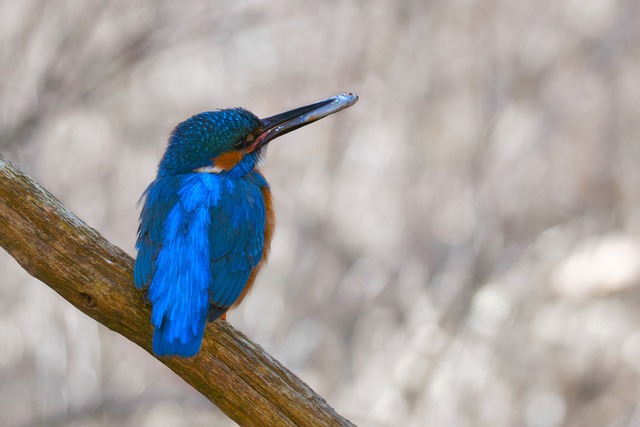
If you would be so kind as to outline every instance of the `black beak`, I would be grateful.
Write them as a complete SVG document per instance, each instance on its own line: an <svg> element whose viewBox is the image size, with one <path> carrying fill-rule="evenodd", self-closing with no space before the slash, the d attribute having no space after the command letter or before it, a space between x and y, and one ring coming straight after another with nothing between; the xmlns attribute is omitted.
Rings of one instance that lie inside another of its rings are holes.
<svg viewBox="0 0 640 427"><path fill-rule="evenodd" d="M264 146L272 140L287 133L321 119L327 116L347 108L358 102L358 95L351 93L343 93L307 106L301 107L269 117L260 120L263 126L261 132L247 149L248 153Z"/></svg>

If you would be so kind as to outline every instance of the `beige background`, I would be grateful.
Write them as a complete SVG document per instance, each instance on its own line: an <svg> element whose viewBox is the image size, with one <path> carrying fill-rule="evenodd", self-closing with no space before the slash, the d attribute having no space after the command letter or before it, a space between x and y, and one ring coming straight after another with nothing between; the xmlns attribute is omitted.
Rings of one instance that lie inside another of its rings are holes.
<svg viewBox="0 0 640 427"><path fill-rule="evenodd" d="M369 426L639 426L640 352L640 4L632 0L489 0L260 2L256 1L23 1L0 1L0 151L62 200L77 215L132 255L137 223L136 201L152 177L173 125L198 111L241 105L264 117L345 91L358 92L361 100L351 109L278 140L270 148L264 172L273 187L278 225L270 262L244 306L229 315L229 321L289 367L353 422ZM145 352L81 314L45 286L31 279L4 251L0 256L0 426L225 426L233 423Z"/></svg>

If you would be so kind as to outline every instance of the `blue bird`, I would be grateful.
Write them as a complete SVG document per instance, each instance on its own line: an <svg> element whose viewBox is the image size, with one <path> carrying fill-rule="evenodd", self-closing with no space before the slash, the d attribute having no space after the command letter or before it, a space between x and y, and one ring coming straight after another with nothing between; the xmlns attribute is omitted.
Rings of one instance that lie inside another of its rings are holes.
<svg viewBox="0 0 640 427"><path fill-rule="evenodd" d="M250 290L260 269L267 260L275 224L274 211L269 185L258 169L262 163L265 146L273 139L353 105L358 99L357 94L345 93L316 103L262 119L242 108L227 109L200 113L177 125L170 135L166 150L159 164L156 178L143 193L140 220L136 245L137 254L134 270L134 283L137 288L147 290L147 296L152 305L151 322L154 328L153 350L156 355L190 357L199 352L206 322L226 317L226 311L240 303Z"/></svg>

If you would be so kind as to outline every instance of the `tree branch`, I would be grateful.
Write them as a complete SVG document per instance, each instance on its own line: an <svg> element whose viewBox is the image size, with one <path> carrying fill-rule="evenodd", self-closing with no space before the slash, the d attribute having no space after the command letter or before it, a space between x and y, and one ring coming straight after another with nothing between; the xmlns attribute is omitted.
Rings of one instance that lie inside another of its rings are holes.
<svg viewBox="0 0 640 427"><path fill-rule="evenodd" d="M142 293L134 288L132 279L133 261L129 255L109 242L65 208L58 200L0 155L0 244L30 274L49 286L81 311L111 329L126 337L151 353L152 331L150 323L150 307L145 304ZM240 425L280 426L295 425L348 426L354 425L341 416L303 382L255 344L223 320L208 324L200 353L196 357L188 359L173 357L158 359L210 400Z"/></svg>

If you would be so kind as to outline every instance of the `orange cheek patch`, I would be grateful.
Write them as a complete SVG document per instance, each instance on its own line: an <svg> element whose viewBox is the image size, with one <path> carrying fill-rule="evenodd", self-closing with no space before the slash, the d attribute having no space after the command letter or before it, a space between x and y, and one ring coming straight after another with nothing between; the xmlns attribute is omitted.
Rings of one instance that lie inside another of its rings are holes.
<svg viewBox="0 0 640 427"><path fill-rule="evenodd" d="M213 166L219 168L223 170L230 170L234 168L242 159L245 153L238 151L234 151L225 153L218 156L213 159Z"/></svg>

